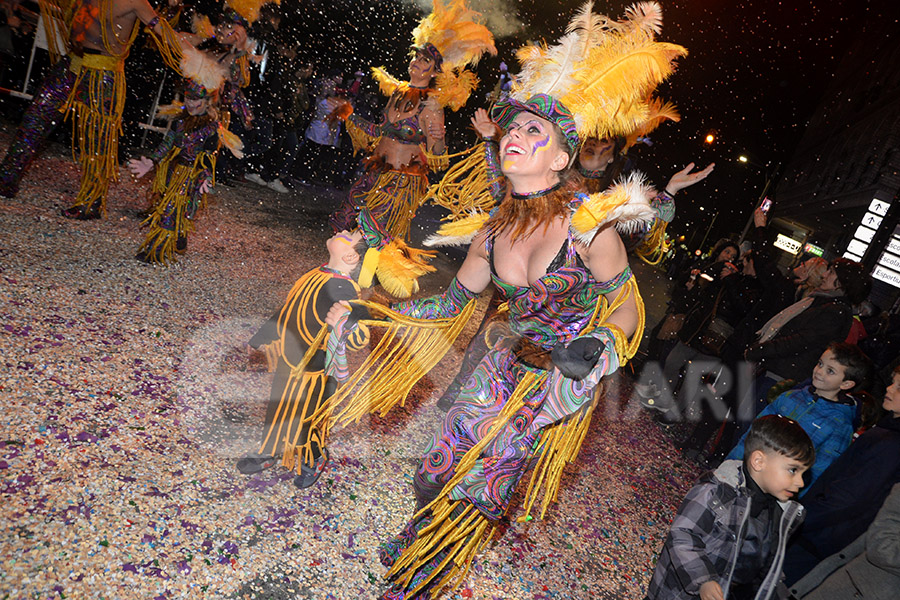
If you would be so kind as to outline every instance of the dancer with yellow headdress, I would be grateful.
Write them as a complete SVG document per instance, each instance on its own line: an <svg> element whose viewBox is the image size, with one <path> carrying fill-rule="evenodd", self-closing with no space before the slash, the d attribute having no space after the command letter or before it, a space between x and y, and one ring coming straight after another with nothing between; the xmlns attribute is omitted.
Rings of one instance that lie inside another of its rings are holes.
<svg viewBox="0 0 900 600"><path fill-rule="evenodd" d="M331 218L334 231L355 227L358 214L363 207L369 210L381 234L387 238L407 239L411 221L426 195L428 172L446 167L443 108L448 107L455 111L462 107L479 81L465 66L476 62L485 52L496 53L491 33L477 21L480 15L466 7L465 0L435 0L433 12L421 21L413 33L412 59L409 64L409 82L400 82L380 68L373 68L373 73L388 100L381 123L371 123L355 115L342 114L355 149L369 152L365 174L352 187L347 201Z"/></svg>
<svg viewBox="0 0 900 600"><path fill-rule="evenodd" d="M63 116L73 120L73 152L81 170L80 189L72 205L63 211L64 216L77 219L94 219L104 216L109 182L118 176L118 143L125 97L124 63L141 23L146 24L169 66L177 70L183 49L187 45L171 28L167 22L160 19L146 0L41 0L40 5L55 65L45 79L24 116L0 168L0 195L13 198L17 193L21 179L43 142ZM65 39L65 48L55 47L58 39Z"/></svg>
<svg viewBox="0 0 900 600"><path fill-rule="evenodd" d="M654 88L673 71L673 60L685 54L684 48L654 40L661 27L661 10L654 2L631 7L622 22L594 14L589 2L572 22L566 35L554 46L528 46L518 53L524 68L513 84L513 94L495 105L490 118L506 132L498 144L491 141L464 166L481 172L470 177L461 171L451 187L467 192L447 205L459 207L453 221L444 227L439 238L471 243L467 258L446 292L438 297L403 302L383 312L411 330L427 323L468 319L475 296L493 282L506 298L500 313L506 318L490 327L490 348L465 385L429 444L414 479L418 511L401 533L379 549L392 585L383 598L433 598L461 584L477 551L489 542L531 463L536 462L524 499L525 520L536 509L542 517L558 494L563 467L575 459L591 418L597 384L635 354L643 329L643 305L618 231L641 227L656 216L648 201L656 194L636 175L599 194L585 196L568 176L582 137L619 135L631 130L648 111L647 100ZM372 402L382 412L405 399L411 373L419 374L418 364L436 362L447 345L436 342L426 352L412 353L408 361L380 343L371 356L373 377L354 376L335 395L319 418L339 423L358 418ZM493 135L496 129L482 112L475 125ZM502 200L490 214L480 210L493 204L490 186ZM485 174L493 153L500 171ZM381 355L397 366L373 366ZM392 393L384 381L406 382Z"/></svg>

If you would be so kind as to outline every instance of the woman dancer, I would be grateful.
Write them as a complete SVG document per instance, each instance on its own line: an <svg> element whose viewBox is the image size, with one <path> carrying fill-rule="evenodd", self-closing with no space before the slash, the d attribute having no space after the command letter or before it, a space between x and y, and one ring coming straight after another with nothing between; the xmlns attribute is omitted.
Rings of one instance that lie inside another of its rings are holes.
<svg viewBox="0 0 900 600"><path fill-rule="evenodd" d="M556 47L528 47L518 54L524 66L510 99L499 102L492 111L493 120L506 131L498 146L490 143L488 153L498 151L500 184L507 188L502 202L490 218L466 217L477 229L466 260L446 292L438 297L400 303L393 312L396 319L450 320L470 317L466 307L492 281L504 294L506 322L491 327L492 346L465 385L429 445L414 480L418 511L399 535L383 545L379 554L393 584L384 598L432 598L461 583L476 552L489 541L533 458L538 460L523 504L527 517L542 491L542 516L559 489L562 466L574 459L589 422L598 382L634 355L643 330L643 307L618 230L639 227L656 217L648 201L655 195L636 176L599 195L585 196L568 179L583 135L602 137L627 131L631 120L619 110L597 108L629 106L640 112L656 85L672 71L671 61L685 50L652 40L662 21L658 4L644 3L628 10L628 20L618 23L594 16L588 3ZM344 388L335 399L365 402L369 397ZM345 308L336 305L328 319L340 330ZM372 388L399 375L396 371L380 372ZM654 56L652 69L643 58Z"/></svg>
<svg viewBox="0 0 900 600"><path fill-rule="evenodd" d="M475 22L479 14L468 9L463 0L435 0L433 12L423 20L413 33L414 44L408 69L409 82L401 82L391 77L382 69L372 69L382 92L389 96L381 123L375 124L353 115L347 118L346 126L356 150L365 149L370 152L365 173L353 186L345 203L331 218L332 228L337 231L354 228L360 209L367 208L372 216L380 237L407 239L411 221L424 198L428 185L428 171L444 168L445 152L443 107L459 110L477 85L474 74L464 69L465 65L476 62L485 52L496 53L490 31ZM366 239L380 243L370 231Z"/></svg>

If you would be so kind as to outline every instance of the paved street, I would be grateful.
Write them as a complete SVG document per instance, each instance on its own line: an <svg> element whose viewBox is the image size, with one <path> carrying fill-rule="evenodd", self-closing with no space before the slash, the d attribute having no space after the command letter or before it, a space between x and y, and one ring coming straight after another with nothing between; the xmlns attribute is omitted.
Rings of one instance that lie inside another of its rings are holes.
<svg viewBox="0 0 900 600"><path fill-rule="evenodd" d="M301 491L291 485L291 474L278 467L249 478L236 472L235 460L256 445L271 379L260 356L249 349L246 340L281 303L296 278L325 260L326 217L341 193L316 187L285 196L250 184L215 191L179 264L169 269L144 265L132 259L144 235L137 213L145 208L147 181L134 182L124 170L111 195L107 220L75 223L57 215L77 189L78 176L67 149L55 145L37 161L16 200L0 200L0 396L5 407L0 422L0 598L161 598L369 599L381 594L383 571L374 553L378 543L396 533L412 512L411 474L427 438L442 416L435 402L457 369L465 339L414 392L405 409L333 433L331 444L332 463L316 487ZM630 379L617 375L597 413L576 465L567 474L557 503L546 520L512 525L482 553L456 599L641 598L674 509L698 473L696 466L682 464L667 437L630 400ZM648 327L662 314L666 286L654 270L636 267L648 307ZM459 256L438 258L439 272L421 281L424 292L438 292L452 276Z"/></svg>

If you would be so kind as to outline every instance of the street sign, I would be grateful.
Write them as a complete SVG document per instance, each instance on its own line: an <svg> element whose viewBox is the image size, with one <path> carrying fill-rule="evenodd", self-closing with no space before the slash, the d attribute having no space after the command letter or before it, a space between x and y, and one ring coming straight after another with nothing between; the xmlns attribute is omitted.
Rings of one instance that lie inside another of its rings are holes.
<svg viewBox="0 0 900 600"><path fill-rule="evenodd" d="M870 204L868 210L873 213L882 217L886 215L890 206L891 205L887 202L877 199L873 199Z"/></svg>
<svg viewBox="0 0 900 600"><path fill-rule="evenodd" d="M900 273L880 266L876 266L872 273L873 277L879 280L887 283L895 287L900 288Z"/></svg>
<svg viewBox="0 0 900 600"><path fill-rule="evenodd" d="M791 254L797 254L800 250L802 246L802 242L781 234L777 234L776 240L773 243L774 246Z"/></svg>

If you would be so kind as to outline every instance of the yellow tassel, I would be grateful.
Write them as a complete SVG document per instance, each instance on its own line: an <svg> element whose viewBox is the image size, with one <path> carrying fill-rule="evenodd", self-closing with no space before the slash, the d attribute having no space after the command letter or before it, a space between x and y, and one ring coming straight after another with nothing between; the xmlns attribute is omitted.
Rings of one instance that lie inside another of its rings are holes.
<svg viewBox="0 0 900 600"><path fill-rule="evenodd" d="M105 215L107 193L110 181L118 178L118 144L125 98L124 62L121 58L99 55L86 55L82 60L73 62L76 81L69 96L61 109L73 122L73 159L78 162L82 172L80 189L73 204L74 207L97 208ZM106 85L104 79L111 76L113 80L111 87ZM83 102L84 97L78 91L83 89L87 97L87 103Z"/></svg>
<svg viewBox="0 0 900 600"><path fill-rule="evenodd" d="M70 53L69 42L69 33L72 15L70 8L71 2L56 0L38 0L41 18L44 24L51 64L55 64L64 55Z"/></svg>
<svg viewBox="0 0 900 600"><path fill-rule="evenodd" d="M166 65L184 76L189 76L182 73L182 62L185 51L190 45L182 41L178 34L167 21L161 19L159 24L161 35L150 29L147 29Z"/></svg>
<svg viewBox="0 0 900 600"><path fill-rule="evenodd" d="M432 524L422 530L413 544L401 555L386 575L405 588L409 588L416 573L439 553L446 550L447 554L431 573L406 594L414 596L430 585L436 577L441 576L428 597L438 597L445 588L450 593L462 584L476 555L491 539L496 529L495 525L470 504L443 499L434 506ZM451 516L454 511L459 514L455 517Z"/></svg>
<svg viewBox="0 0 900 600"><path fill-rule="evenodd" d="M664 221L658 219L654 224L650 232L635 250L638 257L646 263L654 266L659 264L669 250L670 245L666 238L665 232L668 224Z"/></svg>
<svg viewBox="0 0 900 600"><path fill-rule="evenodd" d="M336 393L321 406L311 420L315 426L327 420L330 425L345 425L358 421L367 414L374 413L383 416L397 405L403 406L411 388L445 356L474 312L476 303L472 299L456 317L451 319L418 319L398 313L382 305L361 301L356 302L370 309L370 313L389 318L389 322L362 320L360 324L372 327L384 327L385 331L378 345Z"/></svg>
<svg viewBox="0 0 900 600"><path fill-rule="evenodd" d="M350 119L347 119L344 124L353 146L354 151L354 155L360 151L367 153L371 153L378 144L381 138L372 136L367 133Z"/></svg>
<svg viewBox="0 0 900 600"><path fill-rule="evenodd" d="M447 156L448 160L452 158L464 157L453 165L438 183L429 188L426 197L436 204L452 211L447 220L455 220L468 217L473 211L490 212L496 203L490 193L490 186L493 182L488 180L486 165L484 157L484 147L483 143L458 153Z"/></svg>
<svg viewBox="0 0 900 600"><path fill-rule="evenodd" d="M425 175L416 174L390 170L381 174L370 190L366 193L364 201L367 208L382 221L384 230L391 238L400 239L408 239L411 222L416 212L423 202L426 195L428 182Z"/></svg>

